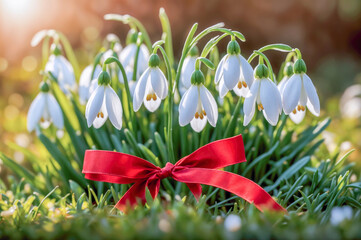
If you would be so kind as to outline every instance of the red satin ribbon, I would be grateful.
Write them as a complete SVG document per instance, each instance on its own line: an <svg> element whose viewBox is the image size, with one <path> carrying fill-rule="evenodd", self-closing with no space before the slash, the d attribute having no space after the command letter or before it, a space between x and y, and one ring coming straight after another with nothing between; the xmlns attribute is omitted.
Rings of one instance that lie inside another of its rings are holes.
<svg viewBox="0 0 361 240"><path fill-rule="evenodd" d="M175 164L167 163L164 168L160 168L145 160L135 156L117 152L97 150L87 150L85 154L83 169L86 178L91 180L122 184L126 184L135 183L124 195L115 206L123 212L128 204L132 205L137 204L140 199L143 204L146 202L145 195L146 186L154 199L158 195L161 179L171 177L177 181L185 183L198 201L202 192L201 184L209 185L226 190L240 197L253 204L261 211L268 210L287 211L275 201L272 198L267 192L254 182L241 176L228 172L217 170L218 169L246 161L242 136L238 136L216 141L208 144L200 148L191 154L181 159Z"/></svg>

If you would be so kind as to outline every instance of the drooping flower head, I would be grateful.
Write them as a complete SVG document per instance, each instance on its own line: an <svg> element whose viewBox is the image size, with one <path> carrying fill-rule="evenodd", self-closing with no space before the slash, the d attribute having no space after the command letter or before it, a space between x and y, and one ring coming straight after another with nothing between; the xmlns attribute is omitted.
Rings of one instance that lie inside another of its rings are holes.
<svg viewBox="0 0 361 240"><path fill-rule="evenodd" d="M134 66L137 50L137 44L136 44L138 36L138 32L136 30L132 29L131 29L128 34L127 39L127 45L122 51L119 56L120 61L124 67L125 68L129 67L134 68ZM148 66L149 52L147 46L141 43L140 47L138 59L137 64L137 75L140 75L139 76L146 70Z"/></svg>
<svg viewBox="0 0 361 240"><path fill-rule="evenodd" d="M252 119L254 115L255 111L255 107L256 103L259 111L262 111L264 116L269 123L274 126L277 124L280 115L282 111L282 105L281 96L277 87L273 81L269 77L269 72L267 68L264 64L259 64L255 69L255 80L251 87L249 95L245 99L243 108L245 116L244 117L244 126L248 125Z"/></svg>
<svg viewBox="0 0 361 240"><path fill-rule="evenodd" d="M191 78L192 74L195 70L195 66L198 55L198 49L195 45L190 51L190 53L185 59L182 68L180 76L180 87L179 89L182 96L188 88L189 89L191 85Z"/></svg>
<svg viewBox="0 0 361 240"><path fill-rule="evenodd" d="M294 69L294 73L285 84L284 88L282 92L282 98L283 108L286 115L293 113L295 116L299 112L305 112L306 106L314 116L319 116L320 112L320 104L317 92L310 78L306 73L307 70L305 62L301 59L298 59L294 64L293 71ZM296 121L299 122L304 118L300 114Z"/></svg>
<svg viewBox="0 0 361 240"><path fill-rule="evenodd" d="M293 74L293 63L289 62L287 62L283 70L284 77L282 79L279 83L278 86L281 96L281 98L283 98L283 94L284 88L289 79ZM292 112L289 114L290 118L294 123L299 124L303 119L305 115L305 111L301 111L303 110L299 111Z"/></svg>
<svg viewBox="0 0 361 240"><path fill-rule="evenodd" d="M168 84L166 78L163 73L159 68L160 60L157 54L152 54L149 59L149 66L142 75L136 85L133 96L133 107L135 112L137 112L143 103L150 112L154 112L160 105L161 101L167 96L168 92Z"/></svg>
<svg viewBox="0 0 361 240"><path fill-rule="evenodd" d="M98 65L94 68L95 67L91 64L86 67L81 74L79 84L79 88L78 90L80 102L81 104L85 104L89 98L92 92L90 88L91 88L92 82L93 80L97 81L97 77L98 77L101 71L101 67ZM94 69L94 73L93 71Z"/></svg>
<svg viewBox="0 0 361 240"><path fill-rule="evenodd" d="M46 82L42 82L40 86L40 92L31 104L29 110L27 117L27 128L29 132L33 131L39 122L42 128L48 128L52 122L58 129L62 129L64 127L63 116L61 109L58 103L54 97L49 91L49 86Z"/></svg>
<svg viewBox="0 0 361 240"><path fill-rule="evenodd" d="M184 126L190 123L193 130L199 133L205 126L208 121L214 128L217 122L218 116L218 111L216 102L214 98L204 85L204 77L203 73L199 70L195 70L191 77L191 84L190 88L186 91L181 100L179 106L179 122L180 126Z"/></svg>
<svg viewBox="0 0 361 240"><path fill-rule="evenodd" d="M73 67L65 57L61 55L61 50L60 46L54 43L53 43L51 47L52 54L51 54L45 67L45 71L51 73L53 77L55 77L61 89L65 94L69 94L70 92L68 91L75 91L77 86L76 85L75 77Z"/></svg>
<svg viewBox="0 0 361 240"><path fill-rule="evenodd" d="M92 125L96 128L100 128L104 124L108 117L115 128L120 130L122 126L122 108L120 100L118 96L115 92L110 85L110 76L106 71L102 71L99 75L98 80L98 85L96 89L92 93L86 106L85 116L87 120L88 127L92 126Z"/></svg>
<svg viewBox="0 0 361 240"><path fill-rule="evenodd" d="M218 84L219 82L219 92L222 99L226 95L228 91L233 90L239 96L246 97L252 84L254 79L252 66L248 62L240 53L240 49L239 45L235 39L229 42L227 49L227 53L221 60L217 68L215 76L215 83Z"/></svg>

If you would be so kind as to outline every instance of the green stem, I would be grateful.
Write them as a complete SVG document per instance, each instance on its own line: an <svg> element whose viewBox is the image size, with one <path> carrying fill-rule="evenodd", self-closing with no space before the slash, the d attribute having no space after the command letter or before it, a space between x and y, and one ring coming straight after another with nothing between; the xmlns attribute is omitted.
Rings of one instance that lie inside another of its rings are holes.
<svg viewBox="0 0 361 240"><path fill-rule="evenodd" d="M50 38L47 36L46 36L43 41L42 48L42 69L45 69L45 67L49 57L49 42Z"/></svg>
<svg viewBox="0 0 361 240"><path fill-rule="evenodd" d="M270 77L273 82L276 83L274 77L273 69L272 68L271 64L269 60L262 52L256 51L254 52L260 56L260 57L266 61L267 66L269 69Z"/></svg>
<svg viewBox="0 0 361 240"><path fill-rule="evenodd" d="M263 52L269 50L274 50L284 52L291 52L293 49L289 46L285 44L271 44L263 47L256 51L261 52ZM257 55L258 54L254 52L248 59L249 64Z"/></svg>
<svg viewBox="0 0 361 240"><path fill-rule="evenodd" d="M294 48L293 51L296 52L297 57L298 59L302 59L302 55L299 49L298 48Z"/></svg>
<svg viewBox="0 0 361 240"><path fill-rule="evenodd" d="M168 115L169 113L168 122L167 132L168 138L167 144L168 150L168 156L170 159L170 163L175 163L174 149L173 146L173 129L172 125L173 119L173 92L172 87L173 89L172 73L172 69L168 57L164 48L159 45L158 44L155 48L160 50L163 56L167 70L167 75L169 83L168 90L169 95L168 98Z"/></svg>

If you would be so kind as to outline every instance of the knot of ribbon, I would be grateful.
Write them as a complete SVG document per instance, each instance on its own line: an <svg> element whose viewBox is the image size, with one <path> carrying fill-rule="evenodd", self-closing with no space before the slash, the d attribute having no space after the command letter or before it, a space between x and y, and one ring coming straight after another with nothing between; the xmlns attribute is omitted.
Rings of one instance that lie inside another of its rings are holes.
<svg viewBox="0 0 361 240"><path fill-rule="evenodd" d="M157 172L157 176L158 176L160 180L166 178L167 178L172 176L172 173L174 166L172 163L168 162L167 162L164 168L160 169L158 173Z"/></svg>
<svg viewBox="0 0 361 240"><path fill-rule="evenodd" d="M134 183L118 202L115 207L124 211L129 204L131 206L137 204L140 200L143 204L146 202L145 193L147 187L153 199L157 196L160 187L160 183L162 179L170 177L177 181L185 183L198 201L202 193L202 189L201 184L208 185L223 189L236 195L255 205L261 211L266 210L287 211L281 206L262 188L254 182L248 179L236 174L220 170L219 169L232 165L246 161L243 140L241 135L212 142L200 148L189 155L184 157L174 164L168 162L163 169L141 158L131 155L112 151L94 150L87 150L84 157L83 171L85 178L96 181L101 181L120 184L127 184Z"/></svg>

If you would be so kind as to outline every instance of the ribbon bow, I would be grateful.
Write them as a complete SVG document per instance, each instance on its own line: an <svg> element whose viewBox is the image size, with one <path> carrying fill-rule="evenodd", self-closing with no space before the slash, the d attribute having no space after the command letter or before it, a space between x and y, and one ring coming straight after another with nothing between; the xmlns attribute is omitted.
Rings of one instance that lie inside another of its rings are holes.
<svg viewBox="0 0 361 240"><path fill-rule="evenodd" d="M238 136L216 141L208 144L200 148L191 154L183 158L174 164L168 162L164 168L160 168L141 158L123 153L109 151L95 150L87 150L85 154L83 169L86 178L91 180L122 184L127 184L134 183L118 202L115 207L123 211L126 209L127 204L133 205L138 203L139 198L143 204L146 202L145 195L145 191L147 186L153 199L158 195L161 179L170 177L177 181L185 183L198 201L202 192L201 184L209 185L226 190L240 197L253 204L261 211L267 209L287 212L283 207L278 204L267 192L254 182L248 179L236 174L219 170L218 169L246 161L242 136Z"/></svg>

